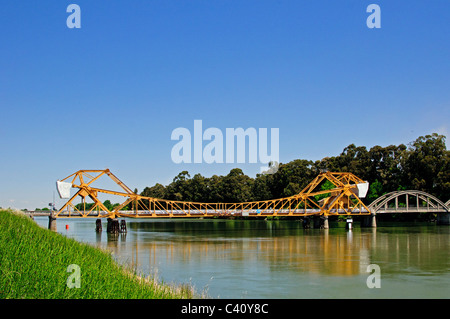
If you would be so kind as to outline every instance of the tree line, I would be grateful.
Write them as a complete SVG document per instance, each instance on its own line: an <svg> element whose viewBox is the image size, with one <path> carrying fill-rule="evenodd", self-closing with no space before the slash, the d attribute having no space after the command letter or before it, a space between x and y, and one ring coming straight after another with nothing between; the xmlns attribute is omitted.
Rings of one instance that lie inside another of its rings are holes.
<svg viewBox="0 0 450 319"><path fill-rule="evenodd" d="M326 157L317 161L297 159L287 163L280 163L276 172L272 174L257 174L255 178L245 175L241 169L235 167L225 176L214 175L210 177L205 177L200 174L190 175L187 170L180 172L169 185L165 186L159 183L144 189L139 195L171 200L215 203L216 202L227 203L266 200L291 196L297 194L315 178L322 171L341 172L350 172L370 183L369 189L365 202L369 203L382 195L392 191L411 189L423 191L435 196L445 202L450 198L450 152L446 147L445 142L446 136L435 133L430 135L422 136L407 145L374 146L368 150L365 146L348 145L338 156ZM94 203L76 204L78 210L91 209ZM111 211L120 204L112 204L108 199L103 204ZM330 189L334 187L331 183L324 183L321 189ZM134 209L130 203L121 210ZM139 193L136 188L134 192Z"/></svg>
<svg viewBox="0 0 450 319"><path fill-rule="evenodd" d="M325 171L340 172L350 172L370 183L367 199L369 202L386 193L397 190L412 189L424 191L437 197L446 202L450 197L450 154L445 145L445 136L434 133L430 135L422 136L407 145L374 146L368 150L365 146L348 145L338 156L326 157L317 161L302 159L297 159L287 163L280 163L277 171L273 174L257 174L255 178L245 175L241 169L235 167L225 176L214 175L210 177L205 177L200 174L190 175L187 170L180 172L169 185L165 186L159 183L144 189L139 195L172 200L202 202L239 202L265 200L285 197L297 194L321 172Z"/></svg>

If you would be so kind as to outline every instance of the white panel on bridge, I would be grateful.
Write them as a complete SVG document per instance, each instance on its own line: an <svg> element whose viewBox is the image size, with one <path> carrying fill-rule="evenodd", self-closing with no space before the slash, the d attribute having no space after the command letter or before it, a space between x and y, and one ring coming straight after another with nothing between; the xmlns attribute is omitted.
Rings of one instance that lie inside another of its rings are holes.
<svg viewBox="0 0 450 319"><path fill-rule="evenodd" d="M365 198L366 195L368 191L369 187L369 183L367 182L363 183L358 183L357 186L358 190L358 194L357 194L359 198Z"/></svg>
<svg viewBox="0 0 450 319"><path fill-rule="evenodd" d="M56 183L58 192L61 199L66 199L70 198L70 190L72 186L72 183L57 181Z"/></svg>

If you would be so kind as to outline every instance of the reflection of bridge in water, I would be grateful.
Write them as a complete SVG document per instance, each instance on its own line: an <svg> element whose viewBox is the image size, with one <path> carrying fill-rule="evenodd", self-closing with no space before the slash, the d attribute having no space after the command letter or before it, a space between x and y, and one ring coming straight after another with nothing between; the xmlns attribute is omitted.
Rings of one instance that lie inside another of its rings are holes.
<svg viewBox="0 0 450 319"><path fill-rule="evenodd" d="M197 228L176 230L174 240L170 240L157 236L125 246L121 245L118 240L108 242L108 249L126 249L129 260L136 266L140 266L144 263L158 268L160 264L187 264L200 265L207 264L211 259L217 262L246 264L248 268L264 265L275 271L279 270L322 275L328 275L351 276L361 274L367 274L367 266L380 260L392 262L392 266L385 263L384 267L392 267L391 271L401 271L401 269L395 270L395 265L412 263L416 267L426 268L429 264L429 255L437 255L448 249L448 240L435 240L440 233L448 235L448 228L439 228L434 235L418 236L414 233L402 232L395 233L381 232L376 229L366 229L362 231L336 232L332 230L304 230L300 227L286 231L281 228L286 225L286 221L271 221L268 225L273 225L274 231L279 233L268 236L268 229L257 236L250 231L246 232L245 227L252 228L253 224L242 225L243 237L237 237L230 235L213 237L208 234L204 236ZM165 229L150 226L144 230L157 234ZM219 231L220 236L232 230L227 228ZM242 232L234 232L239 236ZM446 270L445 262L442 267ZM250 221L242 221L243 224Z"/></svg>
<svg viewBox="0 0 450 319"><path fill-rule="evenodd" d="M366 216L362 226L376 227L376 214L397 213L437 213L438 224L450 224L450 200L445 203L433 196L424 192L413 190L391 192L380 197L367 207L362 200L368 191L368 183L351 173L324 172L320 174L298 194L289 197L269 200L237 203L207 203L167 200L143 196L135 193L107 169L105 170L81 170L56 183L61 198L69 199L57 212L46 213L49 217L49 228L53 227L55 218L108 218L107 232L126 231L125 221L119 226L118 217L139 218L195 218L228 217L294 217L305 218L313 215L315 226L328 229L328 216ZM108 176L122 191L115 191L92 187L92 184L103 176ZM120 196L125 199L122 203L112 209L108 209L100 199L99 194ZM323 189L323 185L327 181L335 186L331 189ZM77 192L71 197L70 193L70 188L78 188ZM73 204L76 198L81 198L81 203L77 205ZM133 210L122 210L130 204ZM41 212L29 212L30 215L37 215ZM87 203L87 199L91 199L93 203ZM97 225L102 225L97 220Z"/></svg>

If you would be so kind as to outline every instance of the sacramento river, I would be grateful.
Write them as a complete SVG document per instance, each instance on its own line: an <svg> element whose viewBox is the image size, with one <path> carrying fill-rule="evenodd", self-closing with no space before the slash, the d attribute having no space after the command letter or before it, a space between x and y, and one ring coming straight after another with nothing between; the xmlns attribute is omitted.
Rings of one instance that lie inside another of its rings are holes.
<svg viewBox="0 0 450 319"><path fill-rule="evenodd" d="M303 229L300 221L162 219L158 220L142 219L127 219L128 233L111 236L106 233L106 220L103 220L103 233L95 234L95 219L57 219L58 232L74 239L110 250L118 261L131 265L143 274L155 274L163 282L190 283L198 292L205 291L212 298L368 298L450 298L450 227L427 224L388 227L380 225L375 229L354 227L352 231L347 231L343 228L317 229ZM381 288L368 288L367 281L374 282L367 267L372 264L379 265ZM35 217L36 221L45 228L48 224L48 217Z"/></svg>

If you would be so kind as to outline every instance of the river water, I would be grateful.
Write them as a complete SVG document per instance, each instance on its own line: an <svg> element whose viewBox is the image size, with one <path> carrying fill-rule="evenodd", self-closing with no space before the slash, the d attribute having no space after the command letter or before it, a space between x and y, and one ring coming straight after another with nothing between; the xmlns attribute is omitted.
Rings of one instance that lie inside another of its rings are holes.
<svg viewBox="0 0 450 319"><path fill-rule="evenodd" d="M119 262L126 263L146 275L151 274L167 283L186 283L194 286L197 292L203 292L212 298L281 298L285 299L312 298L450 298L450 227L431 224L414 225L371 228L360 228L356 226L350 231L342 227L323 229L303 229L300 221L161 219L126 219L128 232L114 236L106 233L106 220L103 221L103 233L95 233L95 219L57 219L57 232L67 236L109 250ZM48 225L48 217L35 217L36 222L44 227Z"/></svg>

